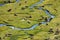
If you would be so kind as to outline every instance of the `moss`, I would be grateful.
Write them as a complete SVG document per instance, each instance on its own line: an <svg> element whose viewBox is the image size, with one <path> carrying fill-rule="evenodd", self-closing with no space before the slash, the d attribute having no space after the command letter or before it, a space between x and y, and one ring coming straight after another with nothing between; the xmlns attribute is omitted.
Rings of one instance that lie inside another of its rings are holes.
<svg viewBox="0 0 60 40"><path fill-rule="evenodd" d="M0 24L9 24L5 26L2 26L2 27L0 26L0 37L1 37L0 39L2 38L2 40L44 40L45 38L46 40L49 38L49 39L51 39L51 40L56 40L58 38L54 39L55 36L56 36L55 33L58 32L58 35L57 36L60 35L60 33L58 31L60 30L60 0L46 0L42 4L38 4L36 6L35 5L33 9L30 9L30 6L40 1L40 0L28 0L26 1L26 0L20 0L17 3L16 0L10 0L9 2L8 0L0 0L0 4L4 4L3 6L0 6ZM39 7L42 7L44 9L48 10L48 12L49 12L52 14L56 17L54 18L51 21L46 24L41 24L35 28L34 30L28 30L27 31L26 30L24 31L24 30L14 30L10 28L10 26L13 26L18 28L25 28L26 29L26 28L31 28L32 25L42 22L42 21L47 21L47 20L50 17L43 10L39 10ZM9 34L10 33L13 35L11 37L5 37L5 34ZM53 33L51 33L50 35L48 31L50 30L51 27L53 29ZM31 39L31 36L30 35L33 35L33 38ZM59 29L59 30L56 29ZM31 34L29 35L29 34Z"/></svg>

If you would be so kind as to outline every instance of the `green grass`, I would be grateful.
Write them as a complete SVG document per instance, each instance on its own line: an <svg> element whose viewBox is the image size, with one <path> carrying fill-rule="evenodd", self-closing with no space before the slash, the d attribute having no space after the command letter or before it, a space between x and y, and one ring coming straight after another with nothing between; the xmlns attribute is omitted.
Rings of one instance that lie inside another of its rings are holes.
<svg viewBox="0 0 60 40"><path fill-rule="evenodd" d="M39 4L37 5L38 8L39 6L44 6L43 9L46 9L49 10L51 12L51 14L53 14L56 17L49 22L48 22L48 25L45 24L42 24L36 27L34 30L23 31L23 30L13 30L13 29L11 29L7 26L0 27L0 37L2 38L2 40L44 40L48 38L50 38L50 40L56 40L53 38L57 36L60 36L60 33L58 35L54 35L57 29L59 29L60 30L60 0L56 0L56 1L55 0L46 0L42 4ZM46 21L44 19L43 20L41 16L43 16L45 18L45 17L48 17L48 15L45 14L45 12L43 10L39 10L34 8L32 9L29 8L33 4L39 1L39 0L27 0L27 3L26 4L24 0L22 0L18 2L15 2L16 0L11 0L11 2L13 2L13 3L6 3L5 5L2 6L0 6L0 23L3 23L4 24L5 23L12 25L19 28L30 28L32 25L39 23L39 22ZM49 34L49 32L48 32L50 28L53 28L54 33ZM11 37L5 37L5 35L11 33L12 35ZM28 6L29 7L23 10L20 9L23 7L23 8L25 8L25 6ZM34 35L32 39L31 38L29 34L33 34ZM4 0L3 1L2 0L0 0L0 4L3 4L3 2ZM8 12L9 9L13 9L10 12ZM28 18L29 16L32 16L32 18ZM28 21L32 22L29 24ZM17 16L14 16L15 13ZM42 20L38 20L38 19L42 19ZM48 5L48 4L51 4L51 5ZM21 3L21 5L19 5ZM22 21L23 19L24 21ZM31 12L32 11L32 12ZM24 20L25 19L25 20ZM5 37L5 38L4 37ZM4 38L4 39L3 39ZM16 39L15 39L16 38Z"/></svg>

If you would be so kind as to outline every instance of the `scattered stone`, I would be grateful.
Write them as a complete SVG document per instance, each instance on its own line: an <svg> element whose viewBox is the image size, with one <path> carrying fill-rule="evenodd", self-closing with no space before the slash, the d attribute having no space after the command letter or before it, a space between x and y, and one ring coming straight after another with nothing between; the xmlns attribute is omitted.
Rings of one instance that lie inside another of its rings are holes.
<svg viewBox="0 0 60 40"><path fill-rule="evenodd" d="M15 3L13 2L12 2L9 0L8 1L7 3Z"/></svg>
<svg viewBox="0 0 60 40"><path fill-rule="evenodd" d="M43 7L45 6L40 6Z"/></svg>
<svg viewBox="0 0 60 40"><path fill-rule="evenodd" d="M50 30L47 32L51 33L54 33L53 29L51 27Z"/></svg>
<svg viewBox="0 0 60 40"><path fill-rule="evenodd" d="M25 8L28 8L28 6L25 6Z"/></svg>
<svg viewBox="0 0 60 40"><path fill-rule="evenodd" d="M21 21L25 21L25 19L21 19Z"/></svg>
<svg viewBox="0 0 60 40"><path fill-rule="evenodd" d="M45 24L48 25L48 24L49 23Z"/></svg>
<svg viewBox="0 0 60 40"><path fill-rule="evenodd" d="M6 1L3 2L6 3Z"/></svg>
<svg viewBox="0 0 60 40"><path fill-rule="evenodd" d="M34 34L33 36L33 34L29 34L31 39L33 39Z"/></svg>
<svg viewBox="0 0 60 40"><path fill-rule="evenodd" d="M27 3L27 0L25 0L25 3Z"/></svg>
<svg viewBox="0 0 60 40"><path fill-rule="evenodd" d="M59 38L59 36L55 36L54 39L54 40L58 40Z"/></svg>
<svg viewBox="0 0 60 40"><path fill-rule="evenodd" d="M14 26L12 25L5 25L8 26Z"/></svg>
<svg viewBox="0 0 60 40"><path fill-rule="evenodd" d="M14 16L17 16L17 14L14 14Z"/></svg>
<svg viewBox="0 0 60 40"><path fill-rule="evenodd" d="M30 24L29 20L28 23Z"/></svg>
<svg viewBox="0 0 60 40"><path fill-rule="evenodd" d="M26 21L30 24L32 22L29 20Z"/></svg>
<svg viewBox="0 0 60 40"><path fill-rule="evenodd" d="M27 16L29 17L25 17L28 18L32 18L32 16Z"/></svg>
<svg viewBox="0 0 60 40"><path fill-rule="evenodd" d="M29 18L32 18L32 16L29 16Z"/></svg>
<svg viewBox="0 0 60 40"><path fill-rule="evenodd" d="M44 19L44 18L41 14L41 18Z"/></svg>
<svg viewBox="0 0 60 40"><path fill-rule="evenodd" d="M42 18L41 18L37 20L42 20Z"/></svg>
<svg viewBox="0 0 60 40"><path fill-rule="evenodd" d="M53 18L48 19L51 21Z"/></svg>
<svg viewBox="0 0 60 40"><path fill-rule="evenodd" d="M11 1L9 0L8 3L11 3Z"/></svg>
<svg viewBox="0 0 60 40"><path fill-rule="evenodd" d="M21 3L19 3L19 6L21 6Z"/></svg>
<svg viewBox="0 0 60 40"><path fill-rule="evenodd" d="M29 34L31 36L35 36L33 34Z"/></svg>
<svg viewBox="0 0 60 40"><path fill-rule="evenodd" d="M57 11L57 9L53 9L56 11Z"/></svg>
<svg viewBox="0 0 60 40"><path fill-rule="evenodd" d="M24 10L26 8L22 7L21 10Z"/></svg>
<svg viewBox="0 0 60 40"><path fill-rule="evenodd" d="M58 28L55 33L55 35L58 35L60 32Z"/></svg>
<svg viewBox="0 0 60 40"><path fill-rule="evenodd" d="M46 38L45 40L50 40L50 38Z"/></svg>
<svg viewBox="0 0 60 40"><path fill-rule="evenodd" d="M1 36L0 39L1 40L2 40Z"/></svg>
<svg viewBox="0 0 60 40"><path fill-rule="evenodd" d="M48 22L48 18L46 17L45 16L45 21Z"/></svg>
<svg viewBox="0 0 60 40"><path fill-rule="evenodd" d="M39 25L43 24L41 23L37 24Z"/></svg>
<svg viewBox="0 0 60 40"><path fill-rule="evenodd" d="M7 34L4 36L9 37L13 34Z"/></svg>
<svg viewBox="0 0 60 40"><path fill-rule="evenodd" d="M46 11L50 13L47 9Z"/></svg>
<svg viewBox="0 0 60 40"><path fill-rule="evenodd" d="M4 3L13 3L9 0L8 1L4 1Z"/></svg>
<svg viewBox="0 0 60 40"><path fill-rule="evenodd" d="M9 12L13 9L9 9L8 12Z"/></svg>
<svg viewBox="0 0 60 40"><path fill-rule="evenodd" d="M4 21L3 22L7 24L8 24L8 22Z"/></svg>

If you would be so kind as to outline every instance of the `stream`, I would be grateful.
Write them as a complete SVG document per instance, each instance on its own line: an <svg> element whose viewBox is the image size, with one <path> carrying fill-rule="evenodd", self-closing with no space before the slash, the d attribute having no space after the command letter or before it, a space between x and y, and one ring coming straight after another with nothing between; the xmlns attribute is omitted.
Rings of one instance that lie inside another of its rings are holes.
<svg viewBox="0 0 60 40"><path fill-rule="evenodd" d="M51 17L47 19L49 21L45 22L47 21L40 22L40 26L42 24L48 24L46 23L52 21L49 19L53 19L55 16L51 14L48 10L44 10L43 9L43 8L40 7L39 10L43 10L45 13L49 16ZM36 28L38 25L39 27L39 23L37 24L35 24L29 28L21 29L23 28L17 28L13 26L7 26L10 28L14 30L32 30ZM35 7L33 6L39 5L37 4L42 4L44 0L40 0L40 1L30 6L31 9ZM9 24L0 24L0 28L1 27L8 25ZM17 1L18 1L19 0L17 0Z"/></svg>

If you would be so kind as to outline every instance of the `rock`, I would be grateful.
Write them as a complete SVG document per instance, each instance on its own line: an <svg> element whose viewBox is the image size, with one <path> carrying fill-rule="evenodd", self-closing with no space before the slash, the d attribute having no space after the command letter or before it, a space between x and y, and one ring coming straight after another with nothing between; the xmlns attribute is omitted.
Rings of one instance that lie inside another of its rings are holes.
<svg viewBox="0 0 60 40"><path fill-rule="evenodd" d="M45 6L40 6L43 7Z"/></svg>
<svg viewBox="0 0 60 40"><path fill-rule="evenodd" d="M29 20L28 23L30 24Z"/></svg>
<svg viewBox="0 0 60 40"><path fill-rule="evenodd" d="M43 24L41 23L37 24L39 25Z"/></svg>
<svg viewBox="0 0 60 40"><path fill-rule="evenodd" d="M48 32L50 33L54 33L53 29L51 27Z"/></svg>
<svg viewBox="0 0 60 40"><path fill-rule="evenodd" d="M54 39L58 39L58 37L54 37Z"/></svg>
<svg viewBox="0 0 60 40"><path fill-rule="evenodd" d="M48 18L46 17L45 16L45 21L48 22Z"/></svg>
<svg viewBox="0 0 60 40"><path fill-rule="evenodd" d="M28 6L25 6L25 8L28 8Z"/></svg>
<svg viewBox="0 0 60 40"><path fill-rule="evenodd" d="M9 0L8 3L11 3L11 1Z"/></svg>
<svg viewBox="0 0 60 40"><path fill-rule="evenodd" d="M50 18L50 22L52 19L54 18Z"/></svg>
<svg viewBox="0 0 60 40"><path fill-rule="evenodd" d="M27 0L25 0L25 3L27 3Z"/></svg>
<svg viewBox="0 0 60 40"><path fill-rule="evenodd" d="M31 39L33 39L34 34L33 36L33 34L29 34Z"/></svg>
<svg viewBox="0 0 60 40"><path fill-rule="evenodd" d="M7 34L4 36L9 37L13 34Z"/></svg>
<svg viewBox="0 0 60 40"><path fill-rule="evenodd" d="M4 21L3 22L7 24L8 24L8 22Z"/></svg>
<svg viewBox="0 0 60 40"><path fill-rule="evenodd" d="M2 40L1 36L0 39L1 40Z"/></svg>
<svg viewBox="0 0 60 40"><path fill-rule="evenodd" d="M6 1L3 2L6 3Z"/></svg>
<svg viewBox="0 0 60 40"><path fill-rule="evenodd" d="M45 40L50 40L50 38L46 38Z"/></svg>
<svg viewBox="0 0 60 40"><path fill-rule="evenodd" d="M58 28L55 33L55 35L58 35L60 32Z"/></svg>
<svg viewBox="0 0 60 40"><path fill-rule="evenodd" d="M24 10L26 8L22 7L21 10Z"/></svg>
<svg viewBox="0 0 60 40"><path fill-rule="evenodd" d="M29 18L32 18L32 16L29 16Z"/></svg>
<svg viewBox="0 0 60 40"><path fill-rule="evenodd" d="M8 12L9 12L13 9L9 9Z"/></svg>
<svg viewBox="0 0 60 40"><path fill-rule="evenodd" d="M35 36L33 34L29 34L31 36Z"/></svg>
<svg viewBox="0 0 60 40"><path fill-rule="evenodd" d="M45 24L48 25L48 24L49 23Z"/></svg>
<svg viewBox="0 0 60 40"><path fill-rule="evenodd" d="M19 6L21 6L21 3L19 3Z"/></svg>
<svg viewBox="0 0 60 40"><path fill-rule="evenodd" d="M14 16L17 16L17 14L14 14Z"/></svg>
<svg viewBox="0 0 60 40"><path fill-rule="evenodd" d="M44 16L41 15L41 18L44 19Z"/></svg>
<svg viewBox="0 0 60 40"><path fill-rule="evenodd" d="M46 11L50 13L47 9Z"/></svg>
<svg viewBox="0 0 60 40"><path fill-rule="evenodd" d="M32 22L29 20L26 21L30 24Z"/></svg>
<svg viewBox="0 0 60 40"><path fill-rule="evenodd" d="M8 26L14 26L12 25L5 25Z"/></svg>

